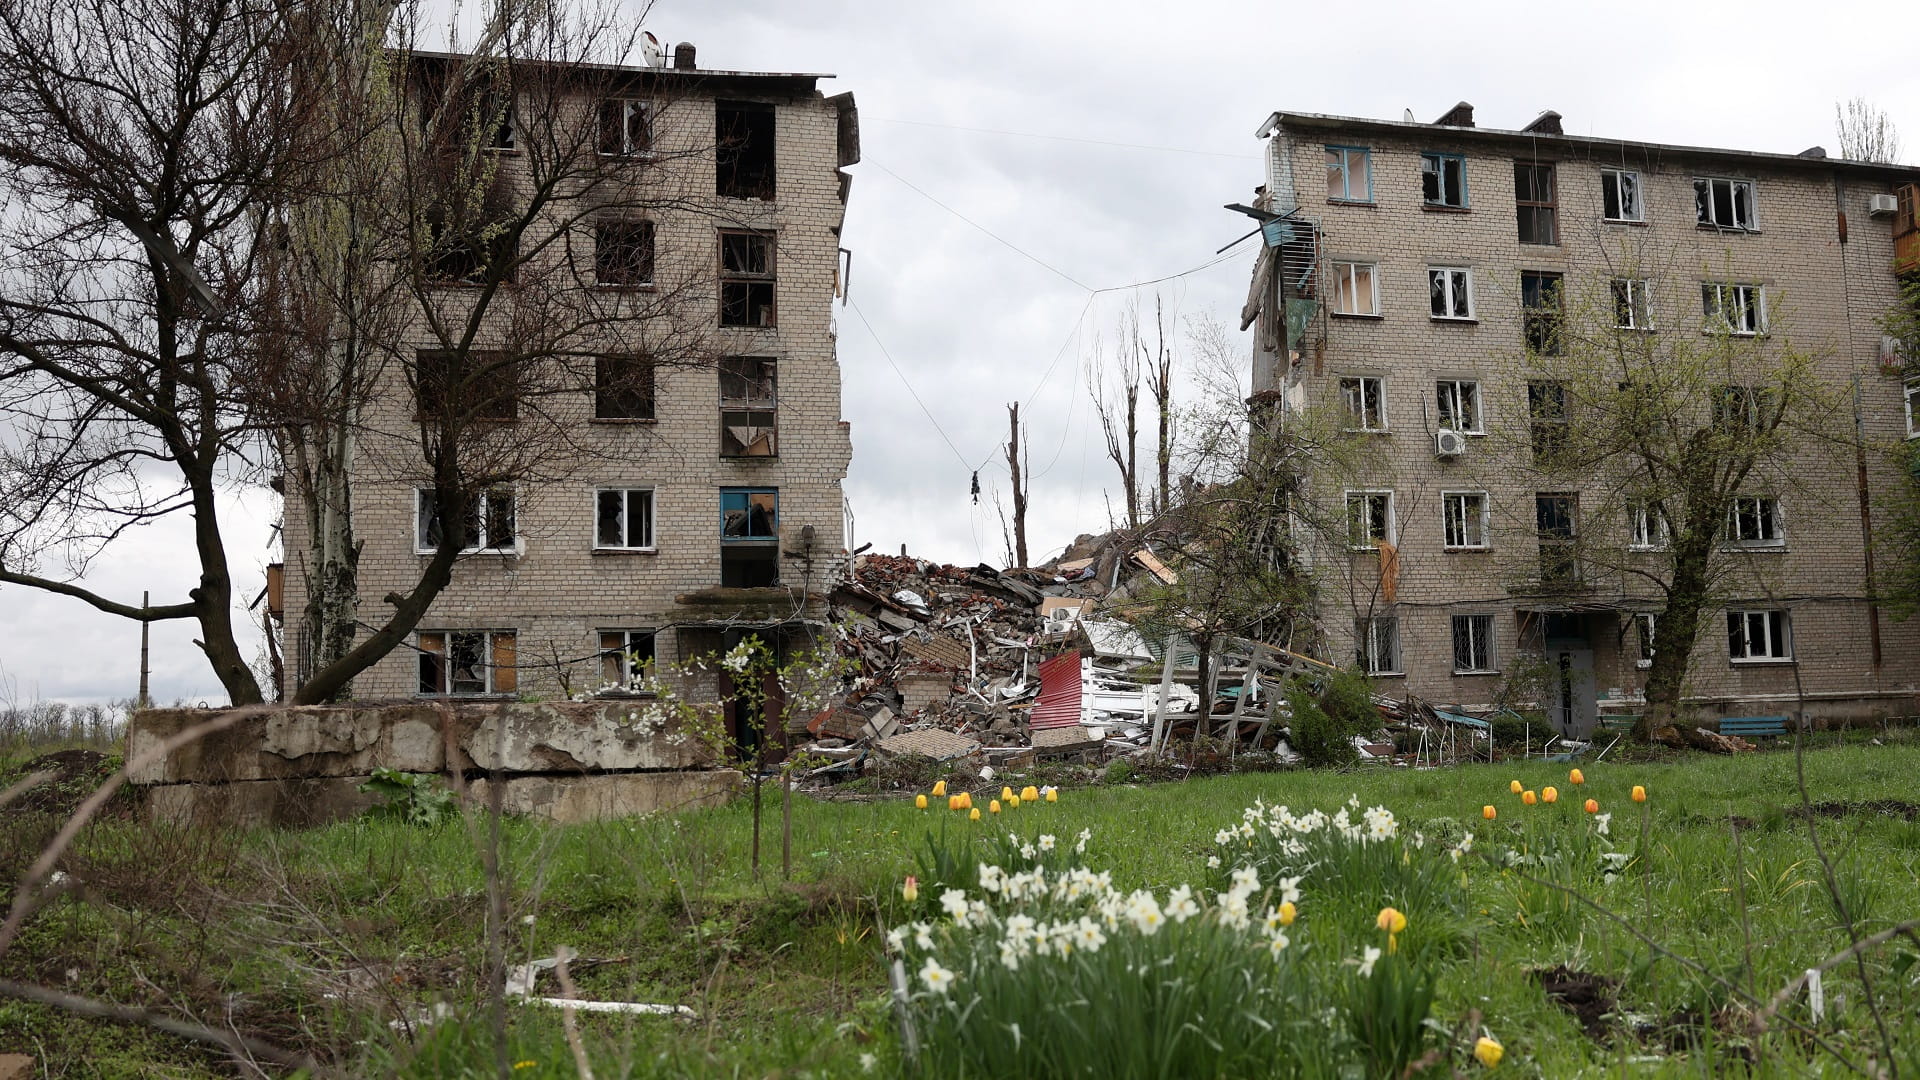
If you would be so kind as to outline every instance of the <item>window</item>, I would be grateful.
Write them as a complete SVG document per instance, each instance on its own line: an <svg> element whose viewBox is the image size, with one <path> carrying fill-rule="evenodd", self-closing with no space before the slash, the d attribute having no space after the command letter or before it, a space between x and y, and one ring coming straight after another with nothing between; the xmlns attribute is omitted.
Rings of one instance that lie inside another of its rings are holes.
<svg viewBox="0 0 1920 1080"><path fill-rule="evenodd" d="M726 587L765 587L778 585L778 492L774 489L721 488L721 586Z"/></svg>
<svg viewBox="0 0 1920 1080"><path fill-rule="evenodd" d="M1920 377L1907 380L1904 389L1904 401L1907 438L1920 437Z"/></svg>
<svg viewBox="0 0 1920 1080"><path fill-rule="evenodd" d="M596 285L620 287L643 287L653 285L655 265L655 226L652 221L602 223L595 227L595 265Z"/></svg>
<svg viewBox="0 0 1920 1080"><path fill-rule="evenodd" d="M516 634L509 630L441 630L418 632L416 643L419 667L417 693L424 696L469 696L514 693L517 688L517 659Z"/></svg>
<svg viewBox="0 0 1920 1080"><path fill-rule="evenodd" d="M1556 273L1536 272L1523 272L1521 287L1525 343L1530 352L1540 355L1562 355L1562 276Z"/></svg>
<svg viewBox="0 0 1920 1080"><path fill-rule="evenodd" d="M1489 614L1452 615L1453 668L1454 674L1489 673L1496 671L1493 649L1493 615Z"/></svg>
<svg viewBox="0 0 1920 1080"><path fill-rule="evenodd" d="M721 249L720 292L720 325L735 327L769 327L775 325L774 237L770 233L722 231L720 235Z"/></svg>
<svg viewBox="0 0 1920 1080"><path fill-rule="evenodd" d="M416 354L415 374L418 415L421 419L491 420L511 421L517 417L518 385L518 365L514 356L503 352L447 350L419 350Z"/></svg>
<svg viewBox="0 0 1920 1080"><path fill-rule="evenodd" d="M1793 656L1790 618L1788 611L1777 609L1763 610L1728 610L1727 617L1730 661L1736 662L1792 660Z"/></svg>
<svg viewBox="0 0 1920 1080"><path fill-rule="evenodd" d="M1760 432L1771 426L1774 420L1773 396L1769 388L1735 385L1722 385L1712 388L1710 399L1713 425L1741 431Z"/></svg>
<svg viewBox="0 0 1920 1080"><path fill-rule="evenodd" d="M597 489L596 496L595 548L603 550L651 551L655 549L655 497L652 488L621 488L617 489Z"/></svg>
<svg viewBox="0 0 1920 1080"><path fill-rule="evenodd" d="M1347 414L1346 431L1386 431L1384 412L1384 386L1381 377L1341 377L1339 384L1342 404Z"/></svg>
<svg viewBox="0 0 1920 1080"><path fill-rule="evenodd" d="M1357 658L1366 673L1370 675L1401 673L1397 616L1375 616L1359 620L1356 635L1358 641Z"/></svg>
<svg viewBox="0 0 1920 1080"><path fill-rule="evenodd" d="M1472 300L1471 271L1464 268L1429 268L1431 314L1434 319L1470 320L1474 317Z"/></svg>
<svg viewBox="0 0 1920 1080"><path fill-rule="evenodd" d="M645 100L610 98L600 102L599 152L603 155L627 157L648 155L652 148L652 119L650 103Z"/></svg>
<svg viewBox="0 0 1920 1080"><path fill-rule="evenodd" d="M1644 213L1639 172L1608 169L1601 172L1603 195L1603 216L1607 221L1644 222Z"/></svg>
<svg viewBox="0 0 1920 1080"><path fill-rule="evenodd" d="M427 210L426 248L419 253L423 262L423 276L429 282L439 284L483 284L489 281L510 282L514 280L517 258L517 230L505 226L501 219L504 215L490 212L484 208L467 213L443 205Z"/></svg>
<svg viewBox="0 0 1920 1080"><path fill-rule="evenodd" d="M1633 617L1637 637L1638 651L1637 668L1651 668L1653 660L1657 616L1653 613L1635 613Z"/></svg>
<svg viewBox="0 0 1920 1080"><path fill-rule="evenodd" d="M1702 284L1703 311L1706 329L1744 336L1758 335L1766 330L1764 287L1759 285L1706 282Z"/></svg>
<svg viewBox="0 0 1920 1080"><path fill-rule="evenodd" d="M1733 499L1729 508L1727 531L1728 544L1743 547L1779 547L1785 544L1784 530L1777 498L1740 496Z"/></svg>
<svg viewBox="0 0 1920 1080"><path fill-rule="evenodd" d="M778 455L776 416L777 412L776 359L769 357L724 357L719 364L720 422L720 454L724 457L773 457Z"/></svg>
<svg viewBox="0 0 1920 1080"><path fill-rule="evenodd" d="M1472 380L1441 380L1436 383L1437 409L1440 428L1470 434L1485 434L1477 382Z"/></svg>
<svg viewBox="0 0 1920 1080"><path fill-rule="evenodd" d="M1376 265L1371 263L1335 262L1332 267L1334 293L1332 309L1333 314L1369 316L1380 316L1380 308Z"/></svg>
<svg viewBox="0 0 1920 1080"><path fill-rule="evenodd" d="M1541 493L1536 496L1536 523L1540 557L1540 580L1544 587L1564 587L1577 584L1580 578L1579 565L1576 554L1577 520L1577 495L1569 493Z"/></svg>
<svg viewBox="0 0 1920 1080"><path fill-rule="evenodd" d="M495 488L470 495L462 528L460 552L466 555L485 551L508 553L517 551L515 494L511 488ZM416 553L429 554L438 549L444 525L438 506L436 493L431 488L416 488Z"/></svg>
<svg viewBox="0 0 1920 1080"><path fill-rule="evenodd" d="M595 418L603 420L651 420L655 418L655 375L653 357L642 355L604 355L595 357Z"/></svg>
<svg viewBox="0 0 1920 1080"><path fill-rule="evenodd" d="M1568 444L1570 433L1566 384L1555 381L1533 381L1528 383L1528 402L1530 423L1531 447L1536 461L1544 461L1565 450Z"/></svg>
<svg viewBox="0 0 1920 1080"><path fill-rule="evenodd" d="M1558 245L1555 165L1550 164L1515 162L1515 190L1518 224L1518 235L1520 243L1548 246Z"/></svg>
<svg viewBox="0 0 1920 1080"><path fill-rule="evenodd" d="M1750 181L1719 178L1695 178L1694 183L1696 202L1696 218L1699 225L1727 230L1746 231L1755 229L1754 184Z"/></svg>
<svg viewBox="0 0 1920 1080"><path fill-rule="evenodd" d="M1394 534L1392 508L1392 493L1388 491L1355 491L1346 493L1349 528L1349 545L1357 550L1374 550L1382 543L1392 543Z"/></svg>
<svg viewBox="0 0 1920 1080"><path fill-rule="evenodd" d="M655 651L656 631L635 629L631 630L603 630L599 632L602 689L640 690L651 676L656 657Z"/></svg>
<svg viewBox="0 0 1920 1080"><path fill-rule="evenodd" d="M1447 549L1483 550L1489 547L1490 519L1488 495L1483 492L1443 492L1444 544Z"/></svg>
<svg viewBox="0 0 1920 1080"><path fill-rule="evenodd" d="M1464 155L1428 152L1422 154L1422 181L1424 203L1429 206L1465 209L1468 205Z"/></svg>
<svg viewBox="0 0 1920 1080"><path fill-rule="evenodd" d="M1615 318L1615 326L1620 329L1649 330L1654 328L1651 307L1650 281L1643 279L1616 278L1610 282Z"/></svg>
<svg viewBox="0 0 1920 1080"><path fill-rule="evenodd" d="M1627 503L1630 530L1629 547L1633 550L1663 550L1669 546L1671 532L1664 508L1657 502L1634 500Z"/></svg>
<svg viewBox="0 0 1920 1080"><path fill-rule="evenodd" d="M720 101L716 105L716 194L727 197L769 200L775 197L775 113L772 104Z"/></svg>
<svg viewBox="0 0 1920 1080"><path fill-rule="evenodd" d="M1373 199L1370 152L1367 148L1326 146L1329 201L1371 203Z"/></svg>

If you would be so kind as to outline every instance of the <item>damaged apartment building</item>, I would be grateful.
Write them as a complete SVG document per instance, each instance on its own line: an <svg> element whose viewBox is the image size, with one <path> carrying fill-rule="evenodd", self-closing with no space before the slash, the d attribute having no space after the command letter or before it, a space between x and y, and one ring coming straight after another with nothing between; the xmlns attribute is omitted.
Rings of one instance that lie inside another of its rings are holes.
<svg viewBox="0 0 1920 1080"><path fill-rule="evenodd" d="M1524 667L1560 731L1583 736L1603 715L1640 713L1672 550L1661 509L1618 497L1633 486L1619 477L1571 476L1539 464L1572 425L1625 422L1574 402L1564 379L1583 377L1611 392L1606 349L1590 349L1595 370L1560 377L1568 340L1627 341L1648 355L1709 356L1726 339L1809 357L1805 378L1827 404L1832 432L1793 445L1782 468L1755 470L1735 492L1713 554L1715 575L1681 697L1708 716L1795 713L1803 689L1809 717L1913 714L1920 699L1920 621L1898 622L1873 602L1873 529L1903 481L1885 452L1920 430L1897 350L1876 320L1900 301L1900 273L1917 271L1913 214L1920 169L1833 159L1818 148L1790 155L1567 135L1552 111L1513 131L1479 127L1465 102L1428 124L1277 111L1262 124L1266 179L1254 206L1231 206L1261 222L1263 245L1242 323L1252 329L1255 423L1334 432L1350 453L1324 456L1295 515L1301 555L1320 580L1320 620L1331 656L1357 659L1386 692L1473 707L1500 702ZM1752 422L1770 406L1751 375L1732 364L1700 375L1698 408L1719 422Z"/></svg>
<svg viewBox="0 0 1920 1080"><path fill-rule="evenodd" d="M405 642L353 681L355 698L557 696L631 687L651 661L672 665L729 648L750 633L784 646L823 622L826 597L845 565L846 510L841 487L851 457L831 307L842 282L840 232L859 140L852 95L825 96L816 86L826 75L708 70L686 43L640 67L587 66L490 84L484 152L508 204L563 168L594 174L611 209L584 206L562 187L549 216L521 235L559 238L529 253L471 342L470 370L499 354L489 335L518 335L529 358L486 378L447 369L446 335L421 312L457 323L482 292L471 262L437 255L418 301L397 324L398 356L372 402L352 470L361 632L385 619L387 599L414 587L445 530L416 444L457 386L488 397L480 415L495 453L514 465L473 498L453 576ZM285 487L284 650L293 687L311 675L314 628L304 624L312 578L310 510L292 484ZM465 57L411 54L409 91L427 115ZM531 339L563 304L580 327L564 340ZM598 142L579 160L553 161L572 130ZM537 455L514 443L549 439ZM469 454L470 470L493 467Z"/></svg>

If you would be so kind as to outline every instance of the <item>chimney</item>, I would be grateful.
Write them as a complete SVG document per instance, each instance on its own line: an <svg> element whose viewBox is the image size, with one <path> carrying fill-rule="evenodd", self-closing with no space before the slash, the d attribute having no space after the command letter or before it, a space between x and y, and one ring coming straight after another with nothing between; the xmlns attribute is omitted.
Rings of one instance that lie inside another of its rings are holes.
<svg viewBox="0 0 1920 1080"><path fill-rule="evenodd" d="M1436 126L1474 127L1473 106L1469 103L1463 101L1459 102L1434 122Z"/></svg>
<svg viewBox="0 0 1920 1080"><path fill-rule="evenodd" d="M1823 146L1815 145L1800 152L1797 156L1802 158L1815 159L1824 159L1828 157L1827 151Z"/></svg>
<svg viewBox="0 0 1920 1080"><path fill-rule="evenodd" d="M1522 130L1527 132L1539 134L1558 135L1564 134L1561 114L1551 110L1541 112L1539 116Z"/></svg>
<svg viewBox="0 0 1920 1080"><path fill-rule="evenodd" d="M691 42L681 42L675 46L673 54L673 68L681 70L694 70L696 66L696 48Z"/></svg>

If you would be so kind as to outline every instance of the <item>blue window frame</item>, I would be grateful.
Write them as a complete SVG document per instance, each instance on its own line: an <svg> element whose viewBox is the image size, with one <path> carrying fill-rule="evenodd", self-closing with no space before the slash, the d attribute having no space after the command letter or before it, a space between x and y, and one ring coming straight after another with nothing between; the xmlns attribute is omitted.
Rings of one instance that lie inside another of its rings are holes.
<svg viewBox="0 0 1920 1080"><path fill-rule="evenodd" d="M1465 209L1469 206L1466 175L1466 159L1464 155L1435 152L1422 152L1422 181L1424 202L1430 206Z"/></svg>
<svg viewBox="0 0 1920 1080"><path fill-rule="evenodd" d="M1328 200L1335 202L1373 203L1370 148L1329 145L1325 147L1328 175Z"/></svg>

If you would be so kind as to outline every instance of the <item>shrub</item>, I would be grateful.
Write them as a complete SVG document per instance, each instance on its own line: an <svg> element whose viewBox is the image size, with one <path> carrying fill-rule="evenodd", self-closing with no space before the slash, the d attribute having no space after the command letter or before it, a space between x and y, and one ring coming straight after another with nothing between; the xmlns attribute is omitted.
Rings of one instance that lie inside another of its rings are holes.
<svg viewBox="0 0 1920 1080"><path fill-rule="evenodd" d="M1290 732L1293 747L1308 765L1348 765L1358 757L1352 738L1370 734L1381 727L1381 716L1372 701L1371 686L1366 677L1356 670L1342 669L1328 680L1317 696L1298 683L1289 690L1288 699L1292 717Z"/></svg>

